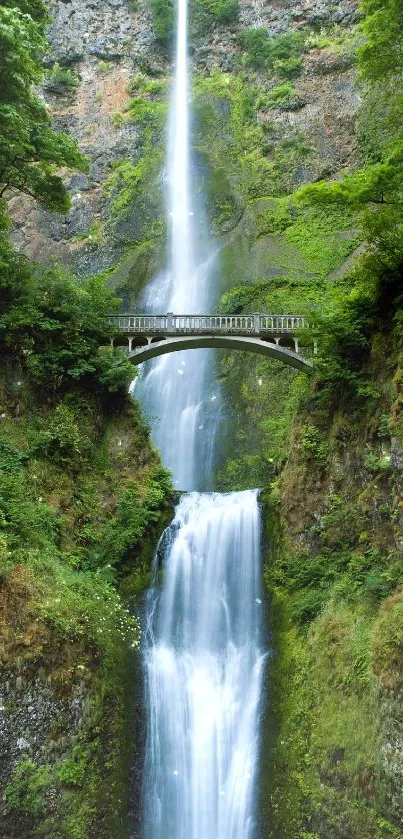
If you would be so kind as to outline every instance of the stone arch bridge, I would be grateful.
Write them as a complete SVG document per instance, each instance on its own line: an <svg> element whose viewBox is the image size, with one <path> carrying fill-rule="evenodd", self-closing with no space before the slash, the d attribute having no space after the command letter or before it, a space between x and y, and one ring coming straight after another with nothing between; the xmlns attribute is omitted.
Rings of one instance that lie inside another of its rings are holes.
<svg viewBox="0 0 403 839"><path fill-rule="evenodd" d="M269 315L257 313L250 315L176 315L169 313L162 315L151 315L122 313L121 315L108 317L115 336L111 338L111 347L124 347L135 365L164 354L182 350L202 348L221 348L254 352L281 362L295 368L310 373L313 369L312 361L302 355L300 349L302 331L310 329L307 319L298 315ZM314 355L317 350L316 339L310 341Z"/></svg>

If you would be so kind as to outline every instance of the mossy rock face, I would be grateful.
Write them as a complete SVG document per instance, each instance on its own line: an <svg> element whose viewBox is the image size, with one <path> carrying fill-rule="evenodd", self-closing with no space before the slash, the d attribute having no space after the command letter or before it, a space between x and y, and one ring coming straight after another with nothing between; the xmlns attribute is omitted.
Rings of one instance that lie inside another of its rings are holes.
<svg viewBox="0 0 403 839"><path fill-rule="evenodd" d="M402 719L403 705L397 682L384 687L378 679L395 677L397 670L394 619L400 605L399 595L386 600L377 617L359 598L345 606L334 591L317 617L305 619L305 625L298 627L295 617L295 603L300 594L294 573L309 579L312 556L299 560L299 571L286 576L287 559L295 548L289 538L286 521L282 518L278 492L261 494L264 531L264 575L269 595L268 622L272 652L267 665L267 701L263 719L260 785L260 836L269 839L339 839L346 836L385 839L402 836L399 827L402 801L401 764L402 743L400 729L395 723Z"/></svg>
<svg viewBox="0 0 403 839"><path fill-rule="evenodd" d="M18 839L22 836L119 839L129 835L127 820L131 749L137 747L131 699L132 680L142 680L138 670L132 666L132 655L139 643L139 622L136 611L127 608L149 582L152 557L162 531L172 514L173 499L169 482L135 403L123 393L121 399L103 401L89 390L79 390L75 384L55 402L32 388L27 371L16 394L15 382L21 375L20 366L11 364L2 370L0 394L3 416L0 431L0 482L2 513L7 522L7 536L0 537L0 675L4 689L2 719L4 746L0 761L0 784L6 800L0 816L0 835L6 839Z"/></svg>
<svg viewBox="0 0 403 839"><path fill-rule="evenodd" d="M157 275L164 263L166 250L164 238L151 241L147 241L130 249L122 259L117 268L109 274L107 282L109 287L115 291L122 299L122 311L134 311L140 307L141 294L153 277Z"/></svg>
<svg viewBox="0 0 403 839"><path fill-rule="evenodd" d="M383 688L401 693L403 689L403 594L399 592L384 602L374 627L372 639L373 661L374 671L378 677Z"/></svg>

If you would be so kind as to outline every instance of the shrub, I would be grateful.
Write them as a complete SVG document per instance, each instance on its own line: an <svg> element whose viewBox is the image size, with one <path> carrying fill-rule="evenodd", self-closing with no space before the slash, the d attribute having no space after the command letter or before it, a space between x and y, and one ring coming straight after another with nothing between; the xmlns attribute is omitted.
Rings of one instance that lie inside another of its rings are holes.
<svg viewBox="0 0 403 839"><path fill-rule="evenodd" d="M10 550L9 552L6 538L2 535L0 535L0 581L5 580L12 570L14 566L14 562L12 558Z"/></svg>
<svg viewBox="0 0 403 839"><path fill-rule="evenodd" d="M364 521L362 516L354 505L349 499L344 499L335 493L329 496L329 506L327 512L322 516L321 521L322 532L321 537L324 544L338 548L351 546L356 544L363 529Z"/></svg>
<svg viewBox="0 0 403 839"><path fill-rule="evenodd" d="M112 121L115 128L118 129L122 127L124 123L124 117L122 113L118 112L117 112L112 115Z"/></svg>
<svg viewBox="0 0 403 839"><path fill-rule="evenodd" d="M116 309L118 301L106 288L103 280L92 279L79 285L75 278L57 269L42 272L34 281L29 272L24 274L20 287L16 284L14 295L3 303L3 314L0 320L0 342L4 355L19 361L35 387L41 390L42 394L53 395L63 393L75 383L103 397L112 392L124 394L128 384L133 377L133 368L118 352L102 354L98 348L109 339L110 330L106 316Z"/></svg>
<svg viewBox="0 0 403 839"><path fill-rule="evenodd" d="M319 614L327 600L327 594L325 590L312 588L304 591L295 597L292 604L292 616L301 624L307 623L311 621Z"/></svg>
<svg viewBox="0 0 403 839"><path fill-rule="evenodd" d="M238 0L194 0L194 13L193 18L194 24L194 28L198 34L204 34L217 24L229 24L237 20L239 12Z"/></svg>
<svg viewBox="0 0 403 839"><path fill-rule="evenodd" d="M329 452L329 444L322 440L319 430L314 425L306 425L301 430L299 440L299 445L302 452L306 459L314 462L317 466L322 467L326 465Z"/></svg>
<svg viewBox="0 0 403 839"><path fill-rule="evenodd" d="M73 410L66 405L60 404L56 408L44 427L39 431L36 442L36 449L39 455L43 457L48 457L61 463L71 463L76 460L82 453L90 447L90 441L83 432L78 419Z"/></svg>
<svg viewBox="0 0 403 839"><path fill-rule="evenodd" d="M101 74L106 73L113 69L114 65L115 64L111 61L100 60L98 63L97 67L97 71Z"/></svg>
<svg viewBox="0 0 403 839"><path fill-rule="evenodd" d="M79 86L80 80L78 74L72 69L61 67L57 62L50 72L45 82L45 89L57 95L65 95L71 93Z"/></svg>
<svg viewBox="0 0 403 839"><path fill-rule="evenodd" d="M264 70L276 72L278 75L293 78L300 73L302 66L301 58L305 44L305 35L301 30L271 38L265 27L249 28L242 31L239 36L241 45L247 50L243 59L246 65L256 70Z"/></svg>
<svg viewBox="0 0 403 839"><path fill-rule="evenodd" d="M51 772L50 767L46 766L37 767L32 760L25 758L17 765L13 777L8 783L5 789L4 799L6 812L19 814L22 816L29 816L35 819L39 818L45 813L45 807L44 792L49 787L51 780Z"/></svg>
<svg viewBox="0 0 403 839"><path fill-rule="evenodd" d="M273 108L280 108L281 106L290 105L295 99L296 95L294 86L290 82L286 82L269 91L264 97L261 103L256 104L268 109Z"/></svg>
<svg viewBox="0 0 403 839"><path fill-rule="evenodd" d="M166 46L172 39L174 24L174 13L172 0L150 0L150 5L153 21L153 30L156 40Z"/></svg>

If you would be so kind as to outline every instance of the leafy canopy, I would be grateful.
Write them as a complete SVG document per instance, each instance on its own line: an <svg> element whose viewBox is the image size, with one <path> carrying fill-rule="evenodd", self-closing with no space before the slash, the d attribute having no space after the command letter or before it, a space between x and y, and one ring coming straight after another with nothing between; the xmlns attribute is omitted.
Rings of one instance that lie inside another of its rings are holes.
<svg viewBox="0 0 403 839"><path fill-rule="evenodd" d="M400 0L362 0L362 9L365 15L363 27L367 39L365 44L359 49L360 74L362 78L370 82L375 82L380 79L386 80L391 77L399 78L403 70L403 44L402 40L403 26L403 5Z"/></svg>
<svg viewBox="0 0 403 839"><path fill-rule="evenodd" d="M51 118L45 105L34 92L32 86L40 83L43 73L41 58L47 48L44 36L44 26L47 20L45 7L41 0L21 0L20 5L3 3L0 9L0 52L1 56L0 71L0 198L10 190L20 191L38 200L49 209L65 212L69 209L70 201L60 175L55 174L55 169L65 167L76 168L84 171L87 167L85 158L79 150L75 141L66 134L54 131Z"/></svg>

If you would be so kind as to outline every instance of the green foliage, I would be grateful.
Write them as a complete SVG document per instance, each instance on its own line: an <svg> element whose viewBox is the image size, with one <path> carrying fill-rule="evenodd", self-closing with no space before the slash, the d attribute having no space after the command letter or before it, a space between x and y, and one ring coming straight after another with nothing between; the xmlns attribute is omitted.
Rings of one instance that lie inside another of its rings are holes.
<svg viewBox="0 0 403 839"><path fill-rule="evenodd" d="M16 6L8 9L3 3L0 12L0 50L3 57L0 73L0 198L10 189L18 190L32 196L43 203L47 208L66 212L69 207L69 199L60 176L55 174L55 169L64 166L86 170L87 164L76 143L67 135L53 130L50 116L45 106L33 92L33 86L41 81L43 74L40 58L46 47L43 33L44 19L41 12L43 5L37 2L33 7L36 13L35 18L23 13Z"/></svg>
<svg viewBox="0 0 403 839"><path fill-rule="evenodd" d="M312 425L307 425L301 429L299 440L299 444L301 451L303 457L314 462L317 466L322 467L326 465L329 452L328 442L324 441L318 429Z"/></svg>
<svg viewBox="0 0 403 839"><path fill-rule="evenodd" d="M238 0L193 0L192 6L191 25L194 32L199 35L204 35L213 27L218 24L229 25L237 21L239 13L239 7Z"/></svg>
<svg viewBox="0 0 403 839"><path fill-rule="evenodd" d="M325 29L321 29L320 31L313 32L306 37L305 45L307 49L322 49L330 46L332 42L331 39Z"/></svg>
<svg viewBox="0 0 403 839"><path fill-rule="evenodd" d="M373 629L372 638L373 668L380 680L382 686L388 690L401 691L403 684L402 670L403 658L403 600L400 592L385 602L376 621Z"/></svg>
<svg viewBox="0 0 403 839"><path fill-rule="evenodd" d="M163 45L166 46L170 44L173 35L174 19L174 10L172 0L150 0L150 6L152 14L153 24L153 30L156 40Z"/></svg>
<svg viewBox="0 0 403 839"><path fill-rule="evenodd" d="M64 786L71 787L83 787L86 774L90 768L89 764L91 756L91 744L84 748L81 744L74 747L72 751L71 756L65 759L58 765L57 774L58 778Z"/></svg>
<svg viewBox="0 0 403 839"><path fill-rule="evenodd" d="M61 404L43 420L16 425L10 420L2 424L0 484L0 577L12 582L22 568L29 612L36 620L49 626L57 643L84 641L94 646L103 658L111 660L123 644L136 646L138 642L138 622L130 616L113 584L117 570L128 557L140 554L145 540L158 523L171 488L169 474L156 463L154 455L140 480L127 479L125 461L121 459L113 467L108 457L101 456L101 442L94 439L92 409L78 417L67 404ZM135 446L148 446L148 439L143 430ZM136 428L132 416L127 432L135 436ZM116 505L116 513L105 516L105 507ZM133 464L133 449L126 457ZM113 423L119 422L119 417L114 417ZM21 613L14 618L21 621Z"/></svg>
<svg viewBox="0 0 403 839"><path fill-rule="evenodd" d="M60 642L65 641L73 642L81 638L95 645L103 656L113 658L114 648L119 649L122 643L137 648L139 641L139 621L129 614L117 592L108 580L107 568L104 572L78 572L57 560L55 555L40 556L30 551L25 558L26 567L31 571L34 586L39 584L38 590L33 592L33 607L40 620L49 623ZM47 587L41 588L41 583Z"/></svg>
<svg viewBox="0 0 403 839"><path fill-rule="evenodd" d="M148 528L160 518L161 506L170 489L170 474L161 467L151 474L149 481L145 488L145 494L141 499L136 482L128 483L120 499L116 512L109 524L108 531L105 537L102 552L103 559L113 566L122 561L134 547L140 545L145 532Z"/></svg>
<svg viewBox="0 0 403 839"><path fill-rule="evenodd" d="M87 233L81 234L75 237L72 241L79 242L84 242L87 244L97 246L104 244L104 227L102 222L98 221L92 223Z"/></svg>
<svg viewBox="0 0 403 839"><path fill-rule="evenodd" d="M69 68L63 68L57 62L52 68L45 81L45 88L52 93L59 95L65 95L71 93L78 87L80 82L78 74L73 70Z"/></svg>
<svg viewBox="0 0 403 839"><path fill-rule="evenodd" d="M113 197L111 208L111 216L107 226L112 226L117 230L122 222L128 218L135 208L136 212L141 218L141 222L128 237L131 243L136 242L142 243L146 240L151 240L162 234L164 230L164 223L162 211L163 207L161 192L161 186L158 177L163 160L163 148L162 143L152 149L152 133L143 149L143 154L137 163L123 159L113 164L111 173L104 185L105 194Z"/></svg>
<svg viewBox="0 0 403 839"><path fill-rule="evenodd" d="M140 71L131 78L128 89L131 94L137 93L143 95L147 94L153 96L157 96L166 93L168 88L168 80L166 77L157 79L150 78Z"/></svg>
<svg viewBox="0 0 403 839"><path fill-rule="evenodd" d="M59 404L51 417L39 431L36 438L34 451L43 457L48 457L62 464L73 463L90 446L90 442L80 426L79 417L67 404Z"/></svg>
<svg viewBox="0 0 403 839"><path fill-rule="evenodd" d="M218 471L217 480L221 491L241 491L248 487L264 487L270 484L274 476L274 460L262 454L255 455L247 454L241 455L236 458L228 458L225 465L225 470Z"/></svg>
<svg viewBox="0 0 403 839"><path fill-rule="evenodd" d="M0 312L0 342L6 355L19 360L32 383L44 393L52 394L63 392L74 383L106 396L110 393L123 394L133 374L131 365L122 358L119 353L101 353L98 348L109 338L110 332L106 316L117 307L118 301L106 288L103 280L93 278L79 286L75 279L59 270L42 271L39 276L31 277L28 264L20 257L16 257L4 241L3 257L6 271L0 282L6 292ZM15 284L15 269L18 280Z"/></svg>
<svg viewBox="0 0 403 839"><path fill-rule="evenodd" d="M131 100L128 106L128 110L129 116L127 121L133 122L142 126L147 125L151 125L154 130L162 130L164 126L167 113L167 108L165 102L156 102L140 96Z"/></svg>
<svg viewBox="0 0 403 839"><path fill-rule="evenodd" d="M154 80L139 72L129 83L129 92L137 94L129 103L124 114L115 114L114 123L117 128L128 122L134 122L139 130L141 138L141 155L135 160L122 158L112 165L110 175L104 184L105 194L112 199L110 209L110 216L106 224L106 233L111 233L132 244L137 242L143 244L163 235L165 231L164 206L160 174L163 163L165 150L165 131L167 116L167 105L166 98L167 82L166 78Z"/></svg>
<svg viewBox="0 0 403 839"><path fill-rule="evenodd" d="M286 82L272 89L257 102L257 106L263 109L279 108L284 107L291 107L296 101L296 95L294 86L290 82Z"/></svg>
<svg viewBox="0 0 403 839"><path fill-rule="evenodd" d="M119 112L117 112L113 114L112 119L114 127L117 129L121 128L124 124L125 120L123 114Z"/></svg>
<svg viewBox="0 0 403 839"><path fill-rule="evenodd" d="M0 582L5 580L11 572L13 570L14 564L11 553L8 549L7 541L4 535L0 535Z"/></svg>
<svg viewBox="0 0 403 839"><path fill-rule="evenodd" d="M296 162L301 160L301 147L296 150L288 148L281 144L267 153L264 130L257 120L256 111L259 96L257 90L248 86L242 77L213 70L210 76L197 76L194 87L194 107L196 119L196 129L194 141L198 155L202 154L208 166L201 188L212 199L209 208L214 214L214 230L218 229L220 223L225 227L231 217L239 218L240 200L247 201L266 195L269 189L272 195L284 191L284 171L290 179ZM225 202L224 213L221 202L224 198Z"/></svg>
<svg viewBox="0 0 403 839"><path fill-rule="evenodd" d="M113 69L114 65L115 64L111 61L100 60L97 65L97 70L100 74L104 74L109 72Z"/></svg>
<svg viewBox="0 0 403 839"><path fill-rule="evenodd" d="M302 62L301 58L305 47L305 33L300 30L274 37L270 37L266 28L262 27L258 28L253 27L244 30L239 34L240 42L246 51L243 57L245 65L259 71L265 70L290 79L297 77L302 69Z"/></svg>
<svg viewBox="0 0 403 839"><path fill-rule="evenodd" d="M403 144L399 142L394 147L386 156L383 162L371 165L351 175L345 177L342 181L330 182L323 181L304 188L299 193L300 200L311 200L319 204L350 204L359 208L365 207L369 204L378 205L382 208L385 205L399 205L403 184Z"/></svg>
<svg viewBox="0 0 403 839"><path fill-rule="evenodd" d="M391 77L395 78L403 68L403 57L401 47L403 24L403 10L399 0L363 0L362 7L365 16L363 26L366 41L359 51L360 70L363 78L370 82Z"/></svg>
<svg viewBox="0 0 403 839"><path fill-rule="evenodd" d="M317 205L305 208L303 212L296 212L294 222L286 225L285 240L299 249L304 260L307 269L314 274L318 274L323 277L329 275L332 270L336 269L356 246L360 240L351 230L354 224L354 215L347 207L329 206L325 209Z"/></svg>
<svg viewBox="0 0 403 839"><path fill-rule="evenodd" d="M48 766L44 766L38 767L31 759L25 758L17 764L13 777L6 786L4 795L6 812L13 813L23 817L29 816L37 819L43 815L45 811L45 806L44 793L49 789L51 780L51 772Z"/></svg>
<svg viewBox="0 0 403 839"><path fill-rule="evenodd" d="M402 103L400 92L396 87L396 74L401 63L403 36L400 4L391 0L385 3L369 0L363 3L365 43L358 49L359 71L364 90L363 110L358 122L361 157L361 168L337 181L315 183L300 191L298 200L322 207L328 212L333 207L352 207L359 221L367 251L349 277L335 286L332 296L332 309L325 313L321 325L324 334L319 365L323 401L331 392L336 400L341 387L347 385L359 400L380 399L380 389L366 378L363 367L368 363L373 333L377 330L390 330L400 311L400 280L403 261L402 235L403 227L403 136L401 131Z"/></svg>

